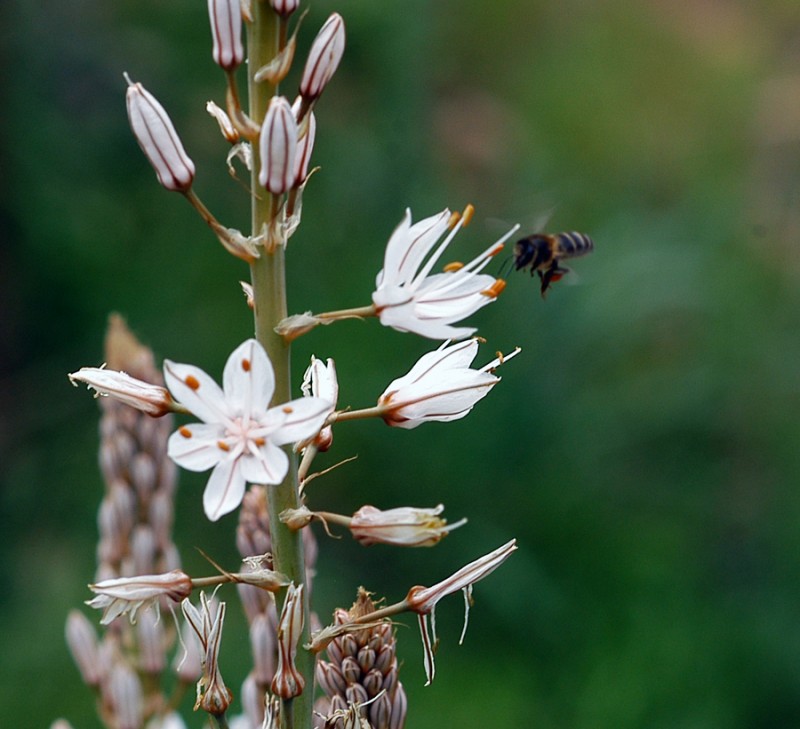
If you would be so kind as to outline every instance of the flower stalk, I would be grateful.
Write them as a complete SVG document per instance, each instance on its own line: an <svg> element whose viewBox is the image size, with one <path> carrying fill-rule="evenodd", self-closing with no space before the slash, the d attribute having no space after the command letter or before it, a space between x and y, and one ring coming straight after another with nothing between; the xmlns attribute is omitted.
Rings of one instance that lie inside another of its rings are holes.
<svg viewBox="0 0 800 729"><path fill-rule="evenodd" d="M250 264L256 338L265 349L275 371L275 390L273 404L291 400L290 359L290 344L274 331L277 323L287 317L285 265L285 246L277 245ZM291 465L283 481L267 490L274 563L275 569L288 577L296 586L305 583L305 556L302 535L289 529L277 516L285 510L300 507L296 457L290 446L284 446ZM267 65L280 51L280 18L268 3L257 2L252 5L253 20L247 27L249 115L258 125L262 124L276 88L267 81L255 81L254 71ZM282 700L280 729L312 729L312 691L305 691L295 698ZM251 197L251 221L253 237L271 229L280 204L278 196L260 192ZM297 652L295 669L303 678L306 686L313 686L314 656L302 648ZM258 180L261 163L259 145L253 145L254 157L251 174L251 190L261 190ZM299 640L300 646L309 641L309 620L305 618ZM308 590L302 594L302 613L307 618L309 614ZM287 592L284 588L277 596L279 605L287 598Z"/></svg>

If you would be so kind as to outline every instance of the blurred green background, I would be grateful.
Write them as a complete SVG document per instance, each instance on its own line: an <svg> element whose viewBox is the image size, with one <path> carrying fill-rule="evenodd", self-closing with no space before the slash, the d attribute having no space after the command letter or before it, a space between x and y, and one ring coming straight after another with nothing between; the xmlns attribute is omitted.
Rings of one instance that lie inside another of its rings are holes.
<svg viewBox="0 0 800 729"><path fill-rule="evenodd" d="M314 602L321 616L352 602L358 584L396 600L413 584L429 584L516 535L521 549L500 571L479 585L466 643L457 647L462 615L459 595L440 605L438 676L426 689L415 621L399 629L411 728L472 727L736 729L800 727L800 386L797 363L800 356L800 6L792 0L561 0L427 0L314 2L300 35L301 58L328 12L341 11L349 34L344 62L318 107L317 173L306 191L303 224L289 247L290 311L325 310L367 304L388 236L409 205L417 218L473 202L477 219L454 243L453 258L469 259L515 220L529 230L550 211L549 229L586 231L598 247L543 303L527 275L512 275L507 293L472 319L488 342L481 361L520 344L524 353L502 370L503 383L464 420L401 432L370 422L343 424L321 467L357 453L359 459L312 485L311 507L348 512L367 502L383 507L445 503L449 517L471 520L434 550L400 551L323 538ZM98 727L92 701L63 645L64 618L85 599L94 570L95 514L103 488L96 466L98 408L86 392L70 388L65 373L99 362L107 313L118 310L160 358L196 363L218 377L228 353L253 329L238 286L247 269L224 253L181 197L163 192L130 134L125 113L123 70L144 83L166 106L198 168L196 191L227 225L247 227L247 195L225 172L226 148L203 105L223 98L223 76L211 61L206 5L202 0L75 2L5 0L0 9L2 69L0 248L1 463L0 703L3 725L41 727L63 715L78 728ZM299 340L294 361L298 381L311 353L337 359L343 405L366 406L432 344L370 323L344 322ZM194 545L233 565L234 516L209 525L200 512L204 475L183 473L179 492L177 538L189 570L208 572ZM247 669L247 642L237 610L229 610L222 671L236 692Z"/></svg>

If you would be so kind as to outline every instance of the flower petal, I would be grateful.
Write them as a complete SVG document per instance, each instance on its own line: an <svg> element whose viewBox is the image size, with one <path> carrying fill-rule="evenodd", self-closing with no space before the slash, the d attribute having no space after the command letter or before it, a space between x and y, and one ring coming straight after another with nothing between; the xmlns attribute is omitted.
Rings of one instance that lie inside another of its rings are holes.
<svg viewBox="0 0 800 729"><path fill-rule="evenodd" d="M277 445L298 442L312 437L318 433L334 406L331 402L317 397L305 397L291 401L280 407L272 408L270 412L279 411L285 415L285 419L281 427L272 432L269 440Z"/></svg>
<svg viewBox="0 0 800 729"><path fill-rule="evenodd" d="M250 483L267 484L279 484L284 480L289 466L289 459L285 452L270 440L258 449L258 455L248 454L241 458L241 472L246 481Z"/></svg>
<svg viewBox="0 0 800 729"><path fill-rule="evenodd" d="M221 461L228 454L218 446L226 433L221 425L196 423L181 427L171 435L168 441L168 456L178 465L188 470L200 472L207 470Z"/></svg>
<svg viewBox="0 0 800 729"><path fill-rule="evenodd" d="M229 458L218 463L214 469L204 491L203 498L204 509L207 516L211 521L216 521L222 516L232 511L238 507L244 497L246 481L241 471L241 459L233 459Z"/></svg>
<svg viewBox="0 0 800 729"><path fill-rule="evenodd" d="M274 392L275 383L273 368L266 353L261 344L254 339L248 339L233 351L226 363L223 374L223 387L226 399L237 414L244 415L257 416L264 413Z"/></svg>
<svg viewBox="0 0 800 729"><path fill-rule="evenodd" d="M193 414L206 423L217 423L227 420L230 414L230 409L226 402L222 391L214 380L199 368L188 364L176 363L170 360L165 360L164 365L165 381L174 398L180 402Z"/></svg>

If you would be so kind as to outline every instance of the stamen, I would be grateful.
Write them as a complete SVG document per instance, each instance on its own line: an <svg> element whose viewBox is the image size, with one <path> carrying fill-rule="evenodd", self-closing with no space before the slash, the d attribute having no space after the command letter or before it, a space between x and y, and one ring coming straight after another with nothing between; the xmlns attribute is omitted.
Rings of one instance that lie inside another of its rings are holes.
<svg viewBox="0 0 800 729"><path fill-rule="evenodd" d="M294 411L292 407L288 405L286 405L282 407L282 412L289 414L293 413Z"/></svg>
<svg viewBox="0 0 800 729"><path fill-rule="evenodd" d="M230 451L230 448L228 444L223 441L217 441L217 447L221 450L225 451L226 452Z"/></svg>
<svg viewBox="0 0 800 729"><path fill-rule="evenodd" d="M461 218L461 214L456 211L453 211L450 216L448 223L448 228L452 230L455 228Z"/></svg>
<svg viewBox="0 0 800 729"><path fill-rule="evenodd" d="M459 270L465 266L462 262L454 261L447 264L443 267L443 272L454 272Z"/></svg>
<svg viewBox="0 0 800 729"><path fill-rule="evenodd" d="M497 278L490 287L480 292L481 294L491 298L495 298L500 295L507 285L505 280Z"/></svg>
<svg viewBox="0 0 800 729"><path fill-rule="evenodd" d="M191 389L197 391L200 387L200 383L197 378L192 375L187 375L184 381L187 386Z"/></svg>
<svg viewBox="0 0 800 729"><path fill-rule="evenodd" d="M467 204L462 214L463 226L467 226L471 221L473 217L475 210L473 204Z"/></svg>
<svg viewBox="0 0 800 729"><path fill-rule="evenodd" d="M249 372L251 369L251 363L249 359L245 358L241 359L241 364L242 368L245 372Z"/></svg>
<svg viewBox="0 0 800 729"><path fill-rule="evenodd" d="M498 243L495 247L490 250L487 254L489 257L493 257L502 251L504 247L504 243Z"/></svg>
<svg viewBox="0 0 800 729"><path fill-rule="evenodd" d="M191 438L193 435L190 429L186 426L181 426L178 430L178 431L181 435L182 436L187 439Z"/></svg>
<svg viewBox="0 0 800 729"><path fill-rule="evenodd" d="M259 447L265 445L266 441L264 437L259 437L257 438L253 438L253 443Z"/></svg>

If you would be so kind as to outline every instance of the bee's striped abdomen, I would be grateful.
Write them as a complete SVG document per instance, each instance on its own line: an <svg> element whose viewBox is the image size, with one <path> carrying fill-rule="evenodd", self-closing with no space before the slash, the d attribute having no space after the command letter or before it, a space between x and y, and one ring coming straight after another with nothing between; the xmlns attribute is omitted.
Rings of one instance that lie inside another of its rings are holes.
<svg viewBox="0 0 800 729"><path fill-rule="evenodd" d="M575 231L571 232L565 232L556 234L558 248L557 257L566 258L578 257L589 253L593 250L594 246L593 240L587 235Z"/></svg>

